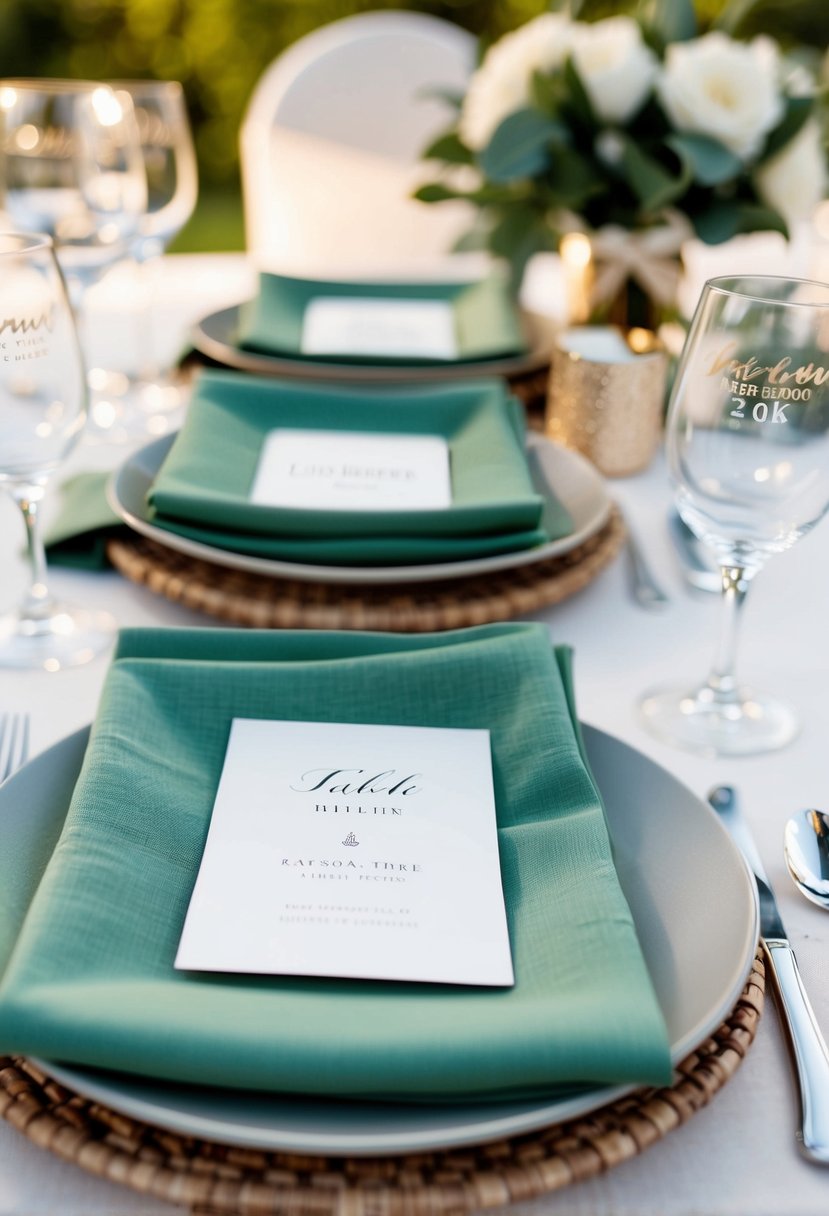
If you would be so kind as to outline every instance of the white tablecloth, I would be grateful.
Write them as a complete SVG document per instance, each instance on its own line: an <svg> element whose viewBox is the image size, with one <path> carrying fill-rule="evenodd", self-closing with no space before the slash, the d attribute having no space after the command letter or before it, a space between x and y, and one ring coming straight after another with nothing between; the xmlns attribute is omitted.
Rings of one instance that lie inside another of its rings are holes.
<svg viewBox="0 0 829 1216"><path fill-rule="evenodd" d="M639 692L674 675L692 681L704 674L713 650L720 608L715 598L687 591L665 529L669 498L663 463L659 458L645 474L610 484L637 529L673 598L670 607L658 615L638 607L629 592L625 562L619 559L581 594L537 617L548 624L553 639L576 647L578 702L582 718L623 738L671 770L701 797L717 782L738 785L773 883L820 1023L829 1035L829 917L800 898L787 875L782 856L782 829L788 814L801 807L829 805L829 767L827 763L829 663L829 523L772 562L752 589L743 624L741 667L746 676L797 705L804 726L797 742L779 754L738 761L709 761L659 745L640 726L635 706ZM756 1041L740 1071L705 1110L636 1159L600 1178L536 1202L514 1205L515 1216L745 1216L823 1216L829 1209L829 1173L801 1160L795 1147L796 1098L775 1008L768 1002ZM0 1216L159 1216L179 1210L93 1177L35 1147L6 1124L0 1123ZM2 673L0 706L31 710L33 751L38 751L92 719L108 661L104 657L85 667L62 673ZM206 626L212 623L110 573L91 575L54 569L52 587L63 598L108 608L122 625ZM251 275L239 258L172 260L165 306L181 320L244 295ZM3 607L22 591L26 575L18 553L23 534L10 503L0 503L0 562ZM83 447L72 459L72 468L112 465L124 457L125 448ZM195 274L202 289L198 300L190 294Z"/></svg>

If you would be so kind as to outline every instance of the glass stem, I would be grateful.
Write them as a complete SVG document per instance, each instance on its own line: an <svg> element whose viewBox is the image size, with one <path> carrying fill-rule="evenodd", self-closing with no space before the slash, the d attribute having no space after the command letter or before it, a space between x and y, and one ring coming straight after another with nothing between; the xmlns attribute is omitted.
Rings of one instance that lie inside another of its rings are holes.
<svg viewBox="0 0 829 1216"><path fill-rule="evenodd" d="M723 600L720 637L713 663L708 676L707 684L720 704L735 704L739 701L735 671L738 627L752 574L742 566L722 564L721 568Z"/></svg>
<svg viewBox="0 0 829 1216"><path fill-rule="evenodd" d="M153 307L156 295L155 268L155 260L160 254L154 250L140 258L136 258L136 264L140 281L139 288L139 305L136 321L138 356L136 365L138 383L152 385L160 383L163 373L154 351L153 334Z"/></svg>
<svg viewBox="0 0 829 1216"><path fill-rule="evenodd" d="M88 315L86 307L87 283L78 275L65 274L67 293L74 319L76 332L88 383L90 367L89 348L89 332Z"/></svg>
<svg viewBox="0 0 829 1216"><path fill-rule="evenodd" d="M23 515L26 528L27 552L30 568L30 584L21 604L20 611L21 619L39 622L50 616L54 608L54 602L47 586L46 565L45 553L40 529L39 502L43 492L39 487L23 486L13 491L13 496Z"/></svg>

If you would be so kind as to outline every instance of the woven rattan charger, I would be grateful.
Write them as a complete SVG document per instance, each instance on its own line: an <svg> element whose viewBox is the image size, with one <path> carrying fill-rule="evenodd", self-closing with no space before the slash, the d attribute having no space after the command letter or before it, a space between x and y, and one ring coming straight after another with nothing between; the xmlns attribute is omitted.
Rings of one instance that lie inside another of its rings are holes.
<svg viewBox="0 0 829 1216"><path fill-rule="evenodd" d="M0 1114L35 1143L94 1174L167 1202L187 1206L194 1212L241 1216L454 1216L540 1196L596 1176L636 1156L697 1113L734 1074L754 1038L764 1002L764 966L759 952L741 997L719 1029L680 1064L671 1087L638 1091L590 1115L506 1140L467 1148L379 1158L324 1158L238 1148L194 1139L138 1122L72 1093L25 1060L0 1056Z"/></svg>
<svg viewBox="0 0 829 1216"><path fill-rule="evenodd" d="M558 602L582 589L616 556L624 540L624 526L615 508L604 528L581 545L559 557L483 576L446 579L439 582L380 585L327 584L272 577L245 572L186 556L146 538L131 534L111 539L106 550L111 563L129 579L187 607L238 625L261 628L380 630L415 632L450 629L512 619Z"/></svg>

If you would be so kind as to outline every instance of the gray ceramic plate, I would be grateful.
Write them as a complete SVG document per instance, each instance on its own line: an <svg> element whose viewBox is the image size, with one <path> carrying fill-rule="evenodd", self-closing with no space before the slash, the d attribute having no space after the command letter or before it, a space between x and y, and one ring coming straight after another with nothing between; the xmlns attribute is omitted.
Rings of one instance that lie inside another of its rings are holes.
<svg viewBox="0 0 829 1216"><path fill-rule="evenodd" d="M205 317L192 330L191 339L195 349L212 360L225 366L257 374L336 383L408 383L494 375L508 377L527 375L543 368L549 363L554 333L553 323L543 316L524 311L520 314L530 349L520 355L473 362L444 363L433 366L389 366L319 361L258 353L241 349L237 344L240 305L235 305Z"/></svg>
<svg viewBox="0 0 829 1216"><path fill-rule="evenodd" d="M382 584L423 582L479 575L527 565L564 554L583 543L606 523L611 503L605 484L593 465L583 457L542 436L528 435L528 465L538 493L550 497L553 486L557 497L569 511L575 528L566 537L529 549L482 558L424 565L355 567L305 564L253 557L205 545L153 525L146 504L146 495L176 435L167 435L148 444L127 458L110 480L108 494L111 507L132 529L164 546L205 561L258 574L316 582L358 584Z"/></svg>
<svg viewBox="0 0 829 1216"><path fill-rule="evenodd" d="M714 813L666 771L628 745L589 726L584 730L591 764L606 803L620 879L631 906L648 966L667 1022L673 1061L678 1061L717 1028L737 1000L750 970L758 934L756 895L746 867ZM518 1134L586 1113L627 1092L621 1088L593 1088L562 1100L437 1106L334 1102L173 1084L132 1076L44 1063L43 1067L76 1091L134 1117L189 1135L257 1148L335 1155L392 1154L461 1146ZM64 817L85 749L88 731L82 730L40 755L0 789L0 849L25 860L33 848L49 850Z"/></svg>

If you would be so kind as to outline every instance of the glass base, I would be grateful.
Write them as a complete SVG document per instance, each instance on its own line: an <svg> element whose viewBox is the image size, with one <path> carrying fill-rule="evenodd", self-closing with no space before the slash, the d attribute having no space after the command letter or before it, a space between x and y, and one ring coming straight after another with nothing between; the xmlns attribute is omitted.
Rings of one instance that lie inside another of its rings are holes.
<svg viewBox="0 0 829 1216"><path fill-rule="evenodd" d="M726 700L706 686L690 691L674 688L656 690L646 694L639 704L646 727L659 739L675 746L711 756L745 756L774 751L789 744L798 733L799 723L794 711L786 704L744 688L738 689L735 700Z"/></svg>
<svg viewBox="0 0 829 1216"><path fill-rule="evenodd" d="M32 670L37 669L53 672L84 664L105 651L112 645L117 627L114 618L105 612L75 609L62 605L54 605L49 615L39 619L24 618L17 613L10 613L0 617L0 667Z"/></svg>

